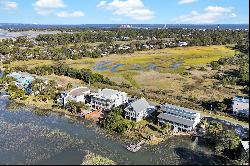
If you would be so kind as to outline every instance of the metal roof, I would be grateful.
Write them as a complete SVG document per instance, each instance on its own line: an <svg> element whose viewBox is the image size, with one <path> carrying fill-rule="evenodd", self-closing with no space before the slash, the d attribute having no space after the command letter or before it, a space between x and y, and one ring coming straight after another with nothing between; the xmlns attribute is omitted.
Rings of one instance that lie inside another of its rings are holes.
<svg viewBox="0 0 250 166"><path fill-rule="evenodd" d="M78 88L72 89L68 95L71 96L80 96L84 94L85 92L89 92L91 90L89 88L85 87L80 87Z"/></svg>
<svg viewBox="0 0 250 166"><path fill-rule="evenodd" d="M104 89L96 93L93 93L93 96L97 97L100 98L98 97L106 99L111 99L111 98L113 95L120 96L120 94L127 94L125 92L121 92L117 90L109 89Z"/></svg>
<svg viewBox="0 0 250 166"><path fill-rule="evenodd" d="M177 123L189 126L194 126L192 125L196 122L195 121L186 119L184 118L180 118L182 117L167 114L161 113L157 116L157 117L162 119Z"/></svg>
<svg viewBox="0 0 250 166"><path fill-rule="evenodd" d="M15 72L11 72L13 73L8 74L8 76L15 78L17 82L21 83L22 85L31 83L35 79L31 74L23 72L17 72L19 73Z"/></svg>
<svg viewBox="0 0 250 166"><path fill-rule="evenodd" d="M233 102L234 101L245 103L249 103L249 99L250 98L237 96L233 98Z"/></svg>
<svg viewBox="0 0 250 166"><path fill-rule="evenodd" d="M150 107L149 103L147 102L145 98L140 98L142 99L137 100L133 102L132 102L130 106L132 107L133 111L136 111L134 112L138 113L145 110Z"/></svg>
<svg viewBox="0 0 250 166"><path fill-rule="evenodd" d="M78 88L72 89L67 95L65 98L65 100L72 100L76 99L77 96L85 95L87 91L88 92L90 93L90 89L86 87L80 87Z"/></svg>
<svg viewBox="0 0 250 166"><path fill-rule="evenodd" d="M185 114L187 115L194 116L198 113L200 112L190 109L186 108L173 105L169 104L166 104L162 105L163 110L165 108L169 109L174 112L181 114Z"/></svg>

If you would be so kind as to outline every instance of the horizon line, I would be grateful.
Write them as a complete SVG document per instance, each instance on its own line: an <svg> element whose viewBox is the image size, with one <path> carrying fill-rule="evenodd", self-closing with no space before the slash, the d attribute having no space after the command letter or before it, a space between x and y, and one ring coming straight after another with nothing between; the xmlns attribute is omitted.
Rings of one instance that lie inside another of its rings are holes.
<svg viewBox="0 0 250 166"><path fill-rule="evenodd" d="M133 23L93 23L77 24L54 24L38 23L8 23L0 22L0 24L21 24L38 25L249 25L249 23L202 23L204 24L200 23L146 23L142 24L138 23L139 24Z"/></svg>

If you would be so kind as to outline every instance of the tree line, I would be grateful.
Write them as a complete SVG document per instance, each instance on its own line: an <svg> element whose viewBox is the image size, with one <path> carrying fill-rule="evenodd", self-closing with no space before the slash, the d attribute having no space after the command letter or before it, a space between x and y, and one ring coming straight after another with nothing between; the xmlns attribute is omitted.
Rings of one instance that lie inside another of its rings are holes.
<svg viewBox="0 0 250 166"><path fill-rule="evenodd" d="M22 71L23 72L27 72L33 74L39 75L41 76L54 74L59 76L62 75L77 79L84 81L86 83L96 83L96 82L110 85L114 85L116 84L109 79L100 74L91 72L91 70L89 69L82 69L80 70L72 68L64 64L58 64L54 65L50 65L38 66L29 70L27 66L17 67L15 67L14 70Z"/></svg>
<svg viewBox="0 0 250 166"><path fill-rule="evenodd" d="M78 59L84 57L90 57L95 58L103 56L105 52L110 53L130 53L141 50L148 49L143 47L144 45L151 46L155 49L160 49L178 46L177 42L183 41L187 42L189 46L225 45L226 44L237 44L239 50L245 50L244 46L240 43L245 43L249 40L248 35L249 32L244 30L213 30L209 29L205 30L191 29L107 29L82 29L84 30L71 33L45 34L38 35L36 38L32 39L25 37L18 37L15 39L5 39L0 42L0 58L7 62L15 60L40 59L50 59L54 60L65 59ZM128 49L118 49L122 44L114 43L118 41L127 41L125 45L131 47ZM103 42L95 46L91 46L85 43L95 43L97 42ZM112 46L112 48L108 47Z"/></svg>

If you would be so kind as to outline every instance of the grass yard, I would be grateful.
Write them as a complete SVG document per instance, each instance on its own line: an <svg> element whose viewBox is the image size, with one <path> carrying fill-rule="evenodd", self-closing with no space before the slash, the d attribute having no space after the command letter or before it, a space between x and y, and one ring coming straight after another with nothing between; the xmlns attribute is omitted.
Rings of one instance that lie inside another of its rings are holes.
<svg viewBox="0 0 250 166"><path fill-rule="evenodd" d="M9 64L4 64L3 66L17 67L26 66L30 69L38 66L49 65L51 65L55 63L54 61L50 60L41 60L31 59L33 60L21 61L16 61L12 62Z"/></svg>

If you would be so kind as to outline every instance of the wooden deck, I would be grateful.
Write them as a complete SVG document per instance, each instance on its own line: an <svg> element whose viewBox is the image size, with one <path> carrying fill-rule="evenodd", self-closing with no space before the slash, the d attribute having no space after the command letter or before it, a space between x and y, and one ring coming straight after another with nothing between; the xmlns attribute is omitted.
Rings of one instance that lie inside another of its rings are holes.
<svg viewBox="0 0 250 166"><path fill-rule="evenodd" d="M101 115L103 114L102 111L98 110L94 111L85 115L84 114L84 118L88 120L94 119L98 119L103 116Z"/></svg>

